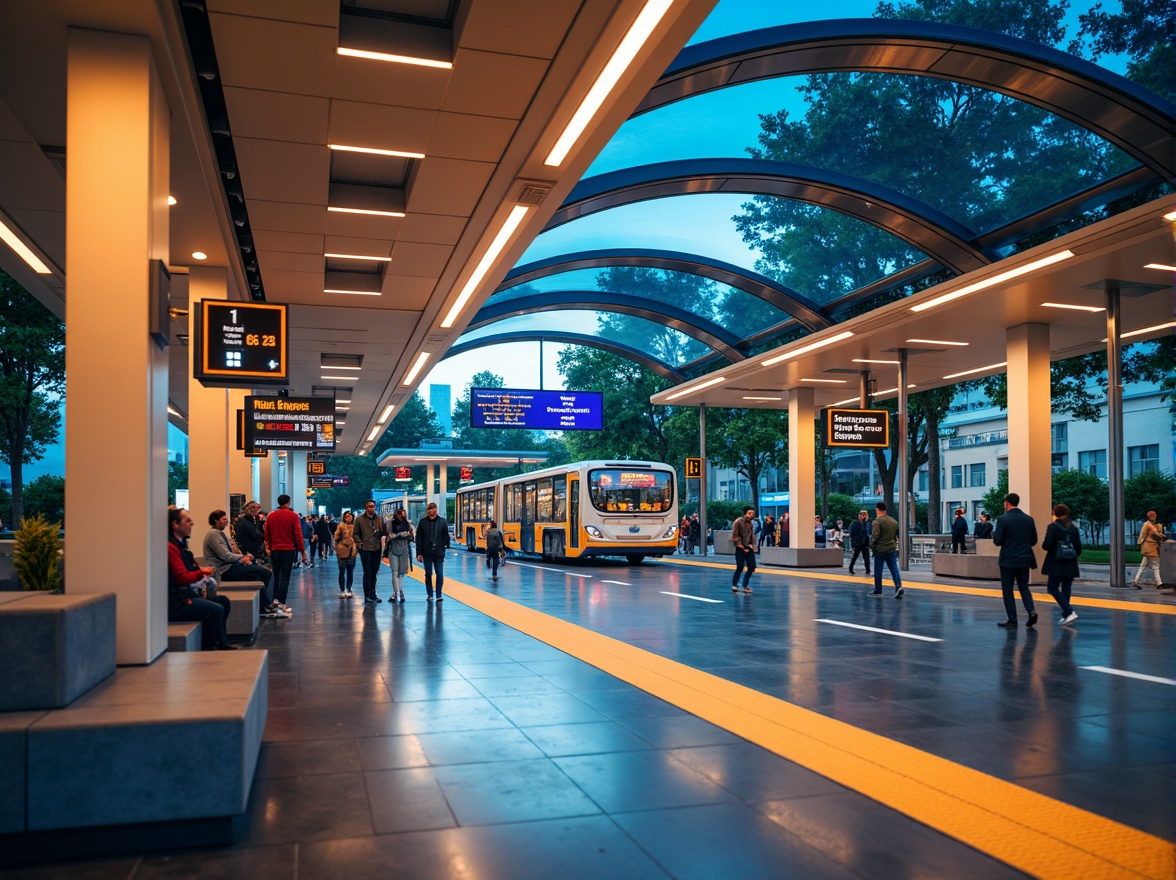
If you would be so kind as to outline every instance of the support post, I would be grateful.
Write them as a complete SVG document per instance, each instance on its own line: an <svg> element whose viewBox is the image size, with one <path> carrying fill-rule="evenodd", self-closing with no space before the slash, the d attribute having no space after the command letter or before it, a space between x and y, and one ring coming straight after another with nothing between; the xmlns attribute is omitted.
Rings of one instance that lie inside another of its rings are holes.
<svg viewBox="0 0 1176 880"><path fill-rule="evenodd" d="M706 406L703 402L699 409L699 442L701 465L699 484L699 511L701 555L708 556L707 521L706 503L707 497L707 477L708 465L706 457Z"/></svg>
<svg viewBox="0 0 1176 880"><path fill-rule="evenodd" d="M815 533L813 525L815 514L815 391L810 388L792 388L789 393L789 482L790 546L797 548L815 548Z"/></svg>
<svg viewBox="0 0 1176 880"><path fill-rule="evenodd" d="M1052 479L1050 433L1051 418L1050 355L1050 329L1048 324L1023 324L1007 329L1007 341L1009 489L1020 496L1020 508L1035 520L1040 540L1052 514ZM1037 547L1038 571L1045 554Z"/></svg>
<svg viewBox="0 0 1176 880"><path fill-rule="evenodd" d="M899 446L898 450L899 460L898 474L899 486L899 568L904 571L909 569L909 558L911 527L910 492L908 418L908 351L904 348L898 350L899 357L898 378L898 406L897 421Z"/></svg>
<svg viewBox="0 0 1176 880"><path fill-rule="evenodd" d="M1110 529L1110 587L1127 587L1126 576L1124 525L1125 517L1123 463L1123 425L1122 416L1123 402L1121 336L1120 289L1112 288L1106 290L1108 389L1107 405L1108 437L1107 473L1108 477Z"/></svg>

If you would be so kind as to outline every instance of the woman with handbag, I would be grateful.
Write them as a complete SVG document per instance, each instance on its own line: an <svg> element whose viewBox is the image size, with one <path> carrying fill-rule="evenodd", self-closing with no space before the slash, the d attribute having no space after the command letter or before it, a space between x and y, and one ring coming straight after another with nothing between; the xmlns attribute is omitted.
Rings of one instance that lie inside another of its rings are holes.
<svg viewBox="0 0 1176 880"><path fill-rule="evenodd" d="M391 567L393 593L389 601L404 602L403 578L409 569L411 558L410 544L413 539L413 528L407 520L406 512L403 507L396 510L387 529L388 534L384 551L384 561Z"/></svg>
<svg viewBox="0 0 1176 880"><path fill-rule="evenodd" d="M343 518L334 532L335 553L339 571L339 586L341 598L349 598L353 597L352 589L354 572L358 555L358 549L354 540L354 514L350 511L343 513Z"/></svg>
<svg viewBox="0 0 1176 880"><path fill-rule="evenodd" d="M1069 518L1069 508L1064 504L1057 504L1053 510L1053 520L1047 528L1042 545L1047 554L1041 571L1048 576L1047 589L1058 604L1062 614L1060 622L1065 625L1073 624L1079 618L1070 605L1071 587L1073 579L1080 576L1078 562L1082 547L1079 531Z"/></svg>

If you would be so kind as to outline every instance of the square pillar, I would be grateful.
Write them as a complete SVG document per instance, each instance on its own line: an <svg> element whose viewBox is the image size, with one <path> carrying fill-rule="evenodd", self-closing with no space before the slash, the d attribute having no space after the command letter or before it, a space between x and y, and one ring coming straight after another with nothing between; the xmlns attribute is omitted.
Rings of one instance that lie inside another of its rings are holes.
<svg viewBox="0 0 1176 880"><path fill-rule="evenodd" d="M291 508L301 516L305 516L309 511L307 493L308 486L307 463L307 454L306 450L286 452L287 474L287 492L291 498Z"/></svg>
<svg viewBox="0 0 1176 880"><path fill-rule="evenodd" d="M67 39L67 153L70 167L66 182L66 368L69 378L66 395L67 547L66 593L116 592L116 660L119 665L150 663L167 648L167 418L168 356L149 336L150 260L169 261L169 220L168 216L170 115L147 38L70 27ZM98 524L103 517L129 516L138 530L133 552Z"/></svg>
<svg viewBox="0 0 1176 880"><path fill-rule="evenodd" d="M254 460L236 447L237 411L243 409L245 396L251 392L247 389L235 388L228 390L230 441L226 451L229 469L229 478L228 482L230 494L244 494L247 500L253 497L253 464Z"/></svg>
<svg viewBox="0 0 1176 880"><path fill-rule="evenodd" d="M1007 350L1009 490L1021 496L1020 509L1035 519L1039 538L1043 538L1052 513L1050 342L1049 326L1044 324L1023 324L1008 329L1006 337ZM1039 548L1037 552L1039 567L1045 556Z"/></svg>
<svg viewBox="0 0 1176 880"><path fill-rule="evenodd" d="M790 546L794 548L815 548L815 535L813 524L815 513L815 390L810 388L794 388L789 390L789 445L788 449L789 475Z"/></svg>

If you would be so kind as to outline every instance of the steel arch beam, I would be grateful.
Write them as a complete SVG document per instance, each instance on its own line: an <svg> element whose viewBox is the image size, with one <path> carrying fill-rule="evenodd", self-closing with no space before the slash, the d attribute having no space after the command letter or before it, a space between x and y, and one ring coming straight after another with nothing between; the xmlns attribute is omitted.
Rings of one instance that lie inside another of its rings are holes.
<svg viewBox="0 0 1176 880"><path fill-rule="evenodd" d="M448 350L442 360L470 351L499 344L528 341L548 341L585 346L609 352L633 361L676 384L684 382L686 377L668 364L629 346L589 335L562 331L515 331L458 343Z"/></svg>
<svg viewBox="0 0 1176 880"><path fill-rule="evenodd" d="M794 317L811 332L822 329L833 323L816 302L766 277L730 264L694 254L656 249L600 249L567 254L514 267L495 292L530 281L564 272L588 268L629 267L657 268L695 274L742 290L758 297Z"/></svg>
<svg viewBox="0 0 1176 880"><path fill-rule="evenodd" d="M673 305L620 293L601 291L568 291L542 293L500 301L489 300L476 314L466 330L471 331L522 313L528 314L569 309L583 309L619 313L641 318L678 331L699 341L718 352L733 363L743 360L746 356L739 350L740 338L716 323Z"/></svg>
<svg viewBox="0 0 1176 880"><path fill-rule="evenodd" d="M886 187L825 169L791 163L747 158L717 158L671 161L628 168L581 180L549 221L546 230L599 211L647 200L699 193L731 193L772 196L800 201L852 216L896 236L960 275L991 263L991 256L972 244L976 233L934 208Z"/></svg>
<svg viewBox="0 0 1176 880"><path fill-rule="evenodd" d="M900 73L951 80L999 92L1068 119L1122 149L1167 181L1176 180L1176 153L1171 146L1176 134L1176 107L1125 78L1069 54L1028 41L980 29L939 23L875 19L841 19L780 26L721 38L685 48L642 101L634 116L692 96L733 85L782 76L843 71Z"/></svg>

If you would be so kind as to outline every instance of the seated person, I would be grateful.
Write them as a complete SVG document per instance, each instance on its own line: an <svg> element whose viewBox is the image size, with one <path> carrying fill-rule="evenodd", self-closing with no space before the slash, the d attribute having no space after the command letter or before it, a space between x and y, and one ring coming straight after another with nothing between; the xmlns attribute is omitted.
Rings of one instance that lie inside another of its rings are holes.
<svg viewBox="0 0 1176 880"><path fill-rule="evenodd" d="M186 545L194 522L184 508L169 508L168 515L169 543L168 585L169 605L168 620L177 622L198 621L202 622L202 645L205 650L236 650L237 646L229 644L225 624L232 605L226 597L206 598L206 579L212 578L212 567L200 568Z"/></svg>
<svg viewBox="0 0 1176 880"><path fill-rule="evenodd" d="M217 582L261 581L263 585L262 594L263 615L272 618L288 616L274 605L270 569L256 563L251 553L242 554L227 532L228 516L225 511L217 509L210 513L208 519L212 529L204 535L203 556L205 561L212 566Z"/></svg>

